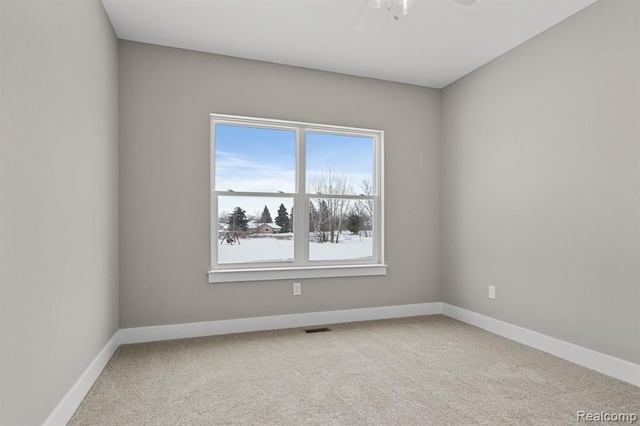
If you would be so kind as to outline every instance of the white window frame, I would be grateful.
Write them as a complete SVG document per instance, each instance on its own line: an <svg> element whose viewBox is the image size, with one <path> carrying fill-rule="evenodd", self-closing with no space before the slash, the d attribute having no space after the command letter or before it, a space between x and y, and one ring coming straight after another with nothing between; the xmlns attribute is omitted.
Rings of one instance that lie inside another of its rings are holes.
<svg viewBox="0 0 640 426"><path fill-rule="evenodd" d="M211 283L333 277L386 275L387 266L384 262L384 204L383 199L384 177L384 131L309 123L219 114L210 114L211 121L210 169L211 267L207 275ZM223 124L289 130L296 131L296 191L292 193L271 192L215 191L215 128L217 124ZM293 198L296 215L294 222L294 261L218 264L218 199L220 195L269 197L280 198ZM374 146L373 194L369 196L362 195L306 194L306 183L305 152L307 132L318 132L373 137ZM343 198L359 200L373 199L373 256L369 259L357 259L322 261L309 260L308 228L309 200L319 198Z"/></svg>

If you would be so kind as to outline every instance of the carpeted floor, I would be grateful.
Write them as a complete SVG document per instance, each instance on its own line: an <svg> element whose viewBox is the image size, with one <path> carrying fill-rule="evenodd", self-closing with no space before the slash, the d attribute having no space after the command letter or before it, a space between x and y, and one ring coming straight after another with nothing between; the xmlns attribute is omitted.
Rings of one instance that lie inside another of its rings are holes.
<svg viewBox="0 0 640 426"><path fill-rule="evenodd" d="M577 411L640 414L640 388L597 373L449 318L433 316L332 325L330 332L307 334L301 329L249 333L121 346L111 360L71 420L70 425L474 425L554 425L577 424Z"/></svg>

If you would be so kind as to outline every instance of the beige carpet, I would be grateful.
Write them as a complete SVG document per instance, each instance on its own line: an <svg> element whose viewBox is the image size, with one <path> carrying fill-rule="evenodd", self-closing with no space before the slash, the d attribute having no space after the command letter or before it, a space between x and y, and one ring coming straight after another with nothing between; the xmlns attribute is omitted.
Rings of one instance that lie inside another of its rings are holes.
<svg viewBox="0 0 640 426"><path fill-rule="evenodd" d="M600 374L443 316L431 316L333 325L330 332L307 334L301 329L261 332L121 346L70 421L69 425L359 425L363 424L382 425L553 425L576 424L576 411L640 414L640 388Z"/></svg>

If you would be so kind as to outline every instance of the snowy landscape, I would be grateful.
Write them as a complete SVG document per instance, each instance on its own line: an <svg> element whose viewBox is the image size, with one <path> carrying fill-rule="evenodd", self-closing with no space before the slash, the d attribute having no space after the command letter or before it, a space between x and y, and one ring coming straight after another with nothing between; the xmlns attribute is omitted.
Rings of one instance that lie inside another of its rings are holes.
<svg viewBox="0 0 640 426"><path fill-rule="evenodd" d="M242 238L232 244L218 240L218 262L222 264L260 262L280 262L293 260L294 246L293 234L285 235L262 235L251 238ZM372 256L372 236L351 235L347 233L341 233L341 242L337 244L309 242L309 250L310 260L319 261L323 260L366 259Z"/></svg>

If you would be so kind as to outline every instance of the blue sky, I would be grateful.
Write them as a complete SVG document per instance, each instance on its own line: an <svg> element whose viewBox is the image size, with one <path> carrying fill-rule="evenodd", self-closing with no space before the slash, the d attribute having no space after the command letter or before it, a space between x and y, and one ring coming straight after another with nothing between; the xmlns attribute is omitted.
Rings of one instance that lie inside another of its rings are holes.
<svg viewBox="0 0 640 426"><path fill-rule="evenodd" d="M229 189L236 191L279 192L295 192L295 131L220 124L216 124L216 189L223 191ZM361 180L367 178L371 180L373 165L373 139L368 137L308 132L307 137L307 182L319 177L323 169L332 168L335 172L347 175L351 180L354 195L361 192L359 185ZM258 200L247 199L243 207L248 213L256 209ZM228 207L221 199L220 210L231 210L234 206Z"/></svg>
<svg viewBox="0 0 640 426"><path fill-rule="evenodd" d="M223 190L232 189L236 191L295 192L295 132L286 130L245 127L217 124L215 132L216 164L216 190Z"/></svg>

